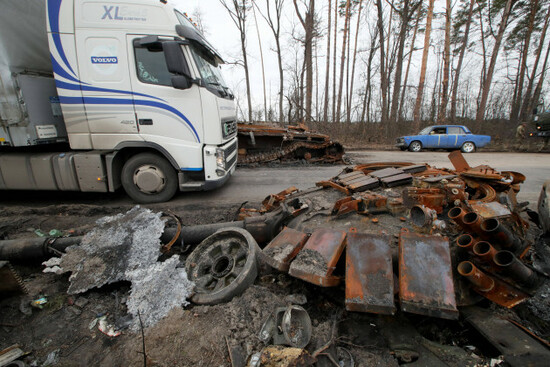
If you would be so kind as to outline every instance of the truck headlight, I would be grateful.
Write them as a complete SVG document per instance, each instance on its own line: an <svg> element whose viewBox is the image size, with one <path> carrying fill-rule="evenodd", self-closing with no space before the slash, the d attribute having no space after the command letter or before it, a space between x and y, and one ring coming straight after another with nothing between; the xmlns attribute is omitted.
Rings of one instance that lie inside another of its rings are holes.
<svg viewBox="0 0 550 367"><path fill-rule="evenodd" d="M219 148L217 148L216 151L216 163L217 167L224 169L225 169L225 153L223 149Z"/></svg>

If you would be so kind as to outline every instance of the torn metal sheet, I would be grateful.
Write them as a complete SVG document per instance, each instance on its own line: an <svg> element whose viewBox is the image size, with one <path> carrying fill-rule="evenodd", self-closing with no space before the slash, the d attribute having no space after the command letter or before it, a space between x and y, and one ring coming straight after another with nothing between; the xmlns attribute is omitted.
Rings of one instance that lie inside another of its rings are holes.
<svg viewBox="0 0 550 367"><path fill-rule="evenodd" d="M477 307L469 307L462 310L465 320L470 324L478 331L503 355L506 362L513 367L534 366L547 366L550 359L550 350L535 339L507 320L500 318L492 313Z"/></svg>
<svg viewBox="0 0 550 367"><path fill-rule="evenodd" d="M0 294L9 293L27 293L27 289L23 281L19 275L8 261L0 261Z"/></svg>
<svg viewBox="0 0 550 367"><path fill-rule="evenodd" d="M456 150L451 152L448 156L449 159L457 172L462 172L470 169L471 168L465 159L463 155L459 150Z"/></svg>
<svg viewBox="0 0 550 367"><path fill-rule="evenodd" d="M280 232L262 251L262 258L271 266L279 270L279 271L288 272L291 262L303 247L309 237L307 234L287 227Z"/></svg>
<svg viewBox="0 0 550 367"><path fill-rule="evenodd" d="M449 319L458 319L452 273L452 266L448 238L439 236L424 236L406 231L401 231L399 239L399 295L402 311L410 312L424 315Z"/></svg>
<svg viewBox="0 0 550 367"><path fill-rule="evenodd" d="M325 228L321 228L313 232L310 238L290 266L289 274L293 276L314 284L325 287L337 286L341 282L341 277L332 275L345 246L346 233L342 231Z"/></svg>
<svg viewBox="0 0 550 367"><path fill-rule="evenodd" d="M395 313L394 296L394 284L392 262L392 255L389 236L364 233L349 233L347 238L346 259L346 309L350 311L369 312L391 315Z"/></svg>
<svg viewBox="0 0 550 367"><path fill-rule="evenodd" d="M144 327L153 325L175 307L188 304L187 299L191 294L194 284L189 281L185 269L180 266L179 256L175 255L163 262L157 262L162 250L160 238L164 228L164 223L161 219L161 213L154 213L150 210L137 206L123 214L102 218L96 222L96 227L82 238L81 245L69 247L61 258L60 266L62 272L71 272L68 294L78 294L93 288L120 281L131 281L132 287L127 303L129 313L134 316L130 327L134 330L140 329L137 314L139 310Z"/></svg>

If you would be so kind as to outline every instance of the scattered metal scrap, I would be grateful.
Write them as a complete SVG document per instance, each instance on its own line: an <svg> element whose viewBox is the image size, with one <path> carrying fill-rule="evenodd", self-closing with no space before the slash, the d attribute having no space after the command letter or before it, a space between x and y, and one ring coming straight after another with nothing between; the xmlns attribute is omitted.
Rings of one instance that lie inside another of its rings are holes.
<svg viewBox="0 0 550 367"><path fill-rule="evenodd" d="M0 294L24 293L28 293L25 285L21 278L10 263L6 261L0 261Z"/></svg>
<svg viewBox="0 0 550 367"><path fill-rule="evenodd" d="M346 306L348 310L391 314L395 312L393 293L392 244L375 233L385 229L361 231L351 227L364 228L366 222L359 217L347 216L354 213L369 217L374 226L380 221L373 214L386 213L398 216L409 210L411 227L403 232L404 222L394 233L399 233L399 295L401 310L431 316L453 319L458 317L457 306L474 302L475 298L469 294L471 289L492 301L506 307L513 307L527 299L540 284L544 275L523 261L532 245L526 235L529 224L519 215L522 210L515 197L525 177L517 172L499 172L488 166L470 167L460 152L453 152L449 156L456 170L439 169L424 165L414 165L404 162L382 162L348 168L332 179L316 183L321 191L296 192L290 189L288 196L276 195L278 205L293 202L295 207L305 206L306 210L284 221L289 226L264 248L262 256L268 264L295 277L323 287L335 286L345 279L346 285ZM339 257L347 247L345 270ZM328 197L335 198L331 206ZM418 235L415 230L429 235ZM265 201L263 211L268 213ZM330 197L329 192L338 193Z"/></svg>
<svg viewBox="0 0 550 367"><path fill-rule="evenodd" d="M309 343L311 339L312 331L311 321L309 315L306 310L299 306L293 305L287 307L277 308L268 318L263 324L259 334L259 338L264 344L269 345L270 343L274 345L285 345L297 348L305 348Z"/></svg>
<svg viewBox="0 0 550 367"><path fill-rule="evenodd" d="M329 136L309 131L306 126L289 126L285 128L275 126L247 124L238 124L238 163L241 165L256 163L265 163L277 160L290 160L303 159L309 162L338 163L343 162L344 150L342 145L337 142L331 140Z"/></svg>

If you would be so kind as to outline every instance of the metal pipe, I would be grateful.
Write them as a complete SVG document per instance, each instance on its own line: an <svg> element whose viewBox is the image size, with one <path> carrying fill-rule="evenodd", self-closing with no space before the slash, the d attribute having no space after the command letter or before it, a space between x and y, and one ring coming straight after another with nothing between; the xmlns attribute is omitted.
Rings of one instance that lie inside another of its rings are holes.
<svg viewBox="0 0 550 367"><path fill-rule="evenodd" d="M450 209L447 216L463 229L468 230L463 221L463 219L466 213L462 208L458 207L453 207L455 208Z"/></svg>
<svg viewBox="0 0 550 367"><path fill-rule="evenodd" d="M480 241L475 243L473 247L472 251L479 259L488 264L494 265L493 259L497 251L489 242L485 241Z"/></svg>
<svg viewBox="0 0 550 367"><path fill-rule="evenodd" d="M458 270L459 274L465 277L481 292L489 292L494 289L495 283L492 278L481 271L470 262L465 260L458 265Z"/></svg>
<svg viewBox="0 0 550 367"><path fill-rule="evenodd" d="M470 234L463 234L456 238L456 245L460 248L469 252L472 252L472 250L474 246L478 241L473 238Z"/></svg>
<svg viewBox="0 0 550 367"><path fill-rule="evenodd" d="M480 227L483 232L483 236L488 238L492 240L493 244L501 246L513 252L517 253L521 248L521 240L516 236L507 228L501 224L499 220L494 218L490 218L483 221Z"/></svg>
<svg viewBox="0 0 550 367"><path fill-rule="evenodd" d="M463 220L464 226L469 229L468 230L469 232L473 232L478 234L483 235L483 231L481 229L482 218L476 213L474 212L469 212L464 215Z"/></svg>
<svg viewBox="0 0 550 367"><path fill-rule="evenodd" d="M514 280L519 284L526 287L530 287L534 286L537 282L538 278L535 272L528 267L519 260L513 253L509 251L503 250L504 251L499 251L495 254L493 259L495 264L507 275Z"/></svg>
<svg viewBox="0 0 550 367"><path fill-rule="evenodd" d="M77 237L53 238L43 238L39 237L35 238L27 238L11 240L4 240L0 241L0 260L36 260L56 254L56 251L64 252L67 247L81 243L82 236L75 236Z"/></svg>

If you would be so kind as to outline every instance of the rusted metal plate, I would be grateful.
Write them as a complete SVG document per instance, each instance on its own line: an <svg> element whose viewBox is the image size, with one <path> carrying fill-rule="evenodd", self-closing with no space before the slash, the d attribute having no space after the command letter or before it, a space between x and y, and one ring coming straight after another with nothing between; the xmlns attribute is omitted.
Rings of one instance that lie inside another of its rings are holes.
<svg viewBox="0 0 550 367"><path fill-rule="evenodd" d="M412 182L412 175L411 175L407 173L403 173L397 175L386 177L380 179L384 186L388 187L392 187L402 185L408 184L408 183Z"/></svg>
<svg viewBox="0 0 550 367"><path fill-rule="evenodd" d="M349 233L347 238L346 259L346 309L350 311L369 312L391 315L395 313L394 296L394 289L391 248L388 236L364 233Z"/></svg>
<svg viewBox="0 0 550 367"><path fill-rule="evenodd" d="M303 247L309 237L307 234L287 227L280 232L262 251L262 259L266 261L271 266L281 271L288 272L291 262Z"/></svg>
<svg viewBox="0 0 550 367"><path fill-rule="evenodd" d="M376 188L379 186L379 180L375 178L368 177L364 177L364 178L355 181L349 184L348 187L351 190L355 192L360 192Z"/></svg>
<svg viewBox="0 0 550 367"><path fill-rule="evenodd" d="M289 274L293 276L314 284L325 287L335 286L340 283L341 277L332 275L345 246L346 233L342 231L325 228L321 228L313 232L310 238L291 264Z"/></svg>
<svg viewBox="0 0 550 367"><path fill-rule="evenodd" d="M473 326L477 330L504 356L504 360L513 367L520 366L542 366L547 365L550 355L550 350L538 341L507 320L500 318L494 314L478 307L470 307L464 309L465 320Z"/></svg>
<svg viewBox="0 0 550 367"><path fill-rule="evenodd" d="M453 280L451 259L448 238L439 236L424 236L406 231L401 231L399 241L399 297L402 311L443 318L450 319L458 319Z"/></svg>
<svg viewBox="0 0 550 367"><path fill-rule="evenodd" d="M406 173L418 173L423 172L427 170L427 166L424 164L420 164L422 165L417 165L405 166L401 168L402 171Z"/></svg>
<svg viewBox="0 0 550 367"><path fill-rule="evenodd" d="M470 169L471 168L465 159L463 155L459 150L455 150L448 155L448 157L457 172L462 172Z"/></svg>
<svg viewBox="0 0 550 367"><path fill-rule="evenodd" d="M403 203L406 207L411 208L416 205L423 205L432 209L436 210L437 213L441 213L443 211L443 207L447 204L446 200L446 196L443 190L438 188L424 188L408 187L403 191L402 195L403 199Z"/></svg>
<svg viewBox="0 0 550 367"><path fill-rule="evenodd" d="M342 181L346 181L351 179L364 176L364 173L360 171L351 171L353 172L338 175L338 180Z"/></svg>
<svg viewBox="0 0 550 367"><path fill-rule="evenodd" d="M382 179L383 178L397 175L405 173L403 171L403 170L395 168L384 168L386 169L377 170L369 173L370 176L375 177Z"/></svg>
<svg viewBox="0 0 550 367"><path fill-rule="evenodd" d="M485 219L496 218L508 217L512 214L510 210L505 206L497 202L480 202L482 201L474 202L469 201L472 211L476 212L480 216Z"/></svg>

